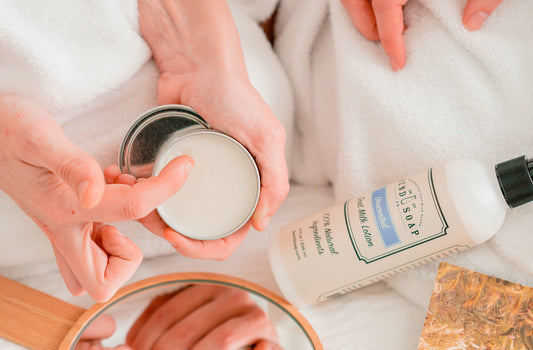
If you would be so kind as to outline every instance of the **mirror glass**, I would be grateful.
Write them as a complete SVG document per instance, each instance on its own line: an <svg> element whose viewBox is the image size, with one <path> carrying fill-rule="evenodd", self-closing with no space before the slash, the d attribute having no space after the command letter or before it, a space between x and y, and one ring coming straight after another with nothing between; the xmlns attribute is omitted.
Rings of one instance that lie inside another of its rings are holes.
<svg viewBox="0 0 533 350"><path fill-rule="evenodd" d="M189 349L195 347L207 349L315 349L305 326L288 310L276 300L249 288L224 281L202 280L189 280L169 281L141 287L109 302L91 317L75 338L70 350L99 349L127 349L125 343L133 350L156 349Z"/></svg>

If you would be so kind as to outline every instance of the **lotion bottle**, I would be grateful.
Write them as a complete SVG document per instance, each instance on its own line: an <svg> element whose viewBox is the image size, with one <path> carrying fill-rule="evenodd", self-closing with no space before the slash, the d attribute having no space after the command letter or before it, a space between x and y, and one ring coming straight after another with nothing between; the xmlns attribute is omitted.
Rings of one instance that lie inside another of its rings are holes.
<svg viewBox="0 0 533 350"><path fill-rule="evenodd" d="M296 306L311 305L368 285L407 269L477 245L490 239L502 226L508 209L527 203L533 199L533 159L527 160L525 155L499 164L492 169L479 162L470 160L454 160L413 176L405 178L362 196L316 213L282 227L280 231L272 235L269 244L269 259L277 283L285 297Z"/></svg>

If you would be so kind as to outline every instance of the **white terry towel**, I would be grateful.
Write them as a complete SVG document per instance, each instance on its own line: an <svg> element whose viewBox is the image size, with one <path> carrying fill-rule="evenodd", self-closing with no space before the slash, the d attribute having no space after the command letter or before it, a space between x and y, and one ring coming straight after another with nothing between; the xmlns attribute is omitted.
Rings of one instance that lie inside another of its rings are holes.
<svg viewBox="0 0 533 350"><path fill-rule="evenodd" d="M293 169L294 179L302 184L333 183L338 202L369 192L405 176L412 175L450 159L461 158L477 159L491 165L524 154L533 157L533 97L533 26L530 20L533 10L533 3L527 0L505 1L489 18L480 32L469 32L462 26L461 19L465 0L410 0L405 7L407 63L402 71L394 73L380 44L366 40L354 27L339 0L315 1L312 6L298 0L283 0L279 11L276 49L295 88L296 119ZM484 245L446 259L453 263L528 285L533 285L533 261L531 257L533 214L533 204L511 211L502 229L494 238ZM437 268L435 263L391 279L388 283L418 305L426 307Z"/></svg>
<svg viewBox="0 0 533 350"><path fill-rule="evenodd" d="M32 3L10 0L2 2L0 14L0 92L18 94L32 99L50 112L54 112L78 106L104 94L130 78L150 57L150 50L139 34L137 19L136 1L132 0L108 1L100 0L88 2L78 1L41 1Z"/></svg>
<svg viewBox="0 0 533 350"><path fill-rule="evenodd" d="M60 0L27 3L12 0L0 2L0 93L13 93L31 98L52 113L67 135L74 143L97 159L103 167L117 163L120 144L123 136L132 123L145 111L156 105L158 70L152 60L150 50L139 33L136 0L106 1L78 1ZM282 67L257 22L269 16L274 9L276 1L237 0L230 4L240 37L251 83L259 92L285 127L290 131L293 112L291 89ZM48 261L48 270L53 267L53 252L45 236L5 193L0 192L0 247L9 247L0 251L0 267L20 267L20 277L26 273L39 273L35 266ZM165 241L149 232L138 223L121 223L117 226L142 249L145 257L173 253L174 249Z"/></svg>

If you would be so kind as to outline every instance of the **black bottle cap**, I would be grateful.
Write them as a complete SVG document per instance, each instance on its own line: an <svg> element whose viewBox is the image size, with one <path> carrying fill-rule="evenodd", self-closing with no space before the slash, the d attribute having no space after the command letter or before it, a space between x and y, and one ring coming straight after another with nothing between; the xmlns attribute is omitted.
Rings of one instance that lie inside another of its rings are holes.
<svg viewBox="0 0 533 350"><path fill-rule="evenodd" d="M524 155L516 158L497 164L495 168L500 187L508 205L512 208L522 205L533 200L533 182L532 178L533 174L533 160L528 160Z"/></svg>

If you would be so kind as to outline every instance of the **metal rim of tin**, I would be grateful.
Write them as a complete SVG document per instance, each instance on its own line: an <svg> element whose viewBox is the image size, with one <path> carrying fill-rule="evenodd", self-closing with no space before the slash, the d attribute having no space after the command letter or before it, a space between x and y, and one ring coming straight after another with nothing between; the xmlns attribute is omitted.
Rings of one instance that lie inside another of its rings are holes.
<svg viewBox="0 0 533 350"><path fill-rule="evenodd" d="M185 138L198 134L215 134L233 142L237 146L244 152L253 168L257 185L255 198L248 214L239 224L229 231L216 236L206 237L198 237L193 234L177 231L181 234L190 238L201 240L213 240L222 238L230 235L234 233L244 226L249 220L253 214L257 206L260 194L260 188L261 186L259 170L254 159L246 147L230 136L217 130L211 129L196 129L180 134L166 142L161 148L161 156L157 157L153 169L153 174L156 175L161 169L161 157L165 152L177 143ZM168 224L164 217L165 215L158 207L157 210L161 218Z"/></svg>
<svg viewBox="0 0 533 350"><path fill-rule="evenodd" d="M173 104L158 106L150 109L142 114L127 131L122 141L119 152L119 167L122 173L130 174L136 177L147 177L151 175L153 171L142 171L136 168L140 151L145 158L146 164L141 164L139 167L153 163L160 148L174 132L178 131L179 127L166 130L149 130L156 127L156 122L166 119L189 123L191 127L199 129L212 129L199 114L193 109L187 106ZM161 140L154 144L147 142L142 143L147 146L139 150L140 147L135 144L146 134L157 134Z"/></svg>
<svg viewBox="0 0 533 350"><path fill-rule="evenodd" d="M253 214L258 203L261 183L258 167L253 157L243 145L229 135L211 128L195 110L187 106L174 104L155 107L143 113L133 124L126 133L121 144L119 154L119 167L122 173L130 174L136 177L149 177L156 173L158 156L161 152L173 145L184 137L197 133L215 133L228 139L244 151L253 167L257 183L257 189L254 203L248 215L235 229L223 234L206 238L200 238L190 234L178 232L183 235L194 239L211 240L222 238L234 233L247 223ZM166 130L152 129L164 125L158 122L165 118L180 122L184 121L190 125L185 128L181 129L175 125ZM146 163L137 164L139 153L145 158ZM154 135L161 139L153 142ZM157 211L165 222L162 215Z"/></svg>

